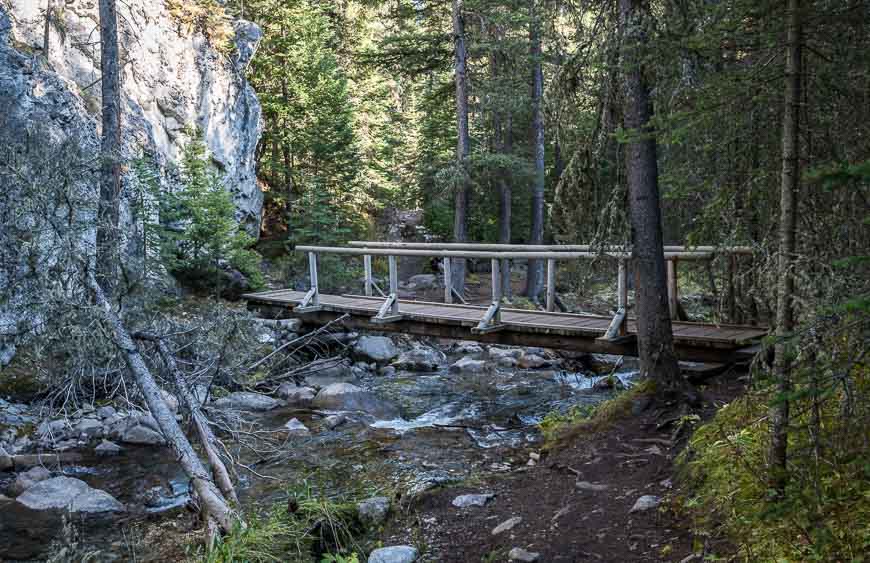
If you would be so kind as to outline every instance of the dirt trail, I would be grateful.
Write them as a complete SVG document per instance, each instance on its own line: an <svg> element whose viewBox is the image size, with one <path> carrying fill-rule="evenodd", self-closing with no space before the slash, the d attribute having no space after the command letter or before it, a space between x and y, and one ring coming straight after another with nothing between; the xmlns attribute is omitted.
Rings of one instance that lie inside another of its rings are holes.
<svg viewBox="0 0 870 563"><path fill-rule="evenodd" d="M399 518L387 532L386 545L407 542L425 545L424 561L468 563L508 561L511 549L519 548L538 553L540 562L676 562L700 560L692 557L695 541L687 523L676 519L667 508L667 497L674 492L674 459L685 443L685 436L672 443L673 426L657 429L660 422L669 416L652 408L616 423L605 432L578 437L562 449L543 454L536 466L524 466L530 452L512 456L519 468L503 473L487 473L471 484L436 491L415 504L410 520ZM716 408L739 394L741 388L734 373L721 377L704 390L705 406L699 413L703 418L710 417ZM495 497L482 507L456 508L451 503L459 494L494 493ZM645 494L665 499L659 508L632 512L633 505ZM509 531L493 536L492 529L514 516L523 519Z"/></svg>

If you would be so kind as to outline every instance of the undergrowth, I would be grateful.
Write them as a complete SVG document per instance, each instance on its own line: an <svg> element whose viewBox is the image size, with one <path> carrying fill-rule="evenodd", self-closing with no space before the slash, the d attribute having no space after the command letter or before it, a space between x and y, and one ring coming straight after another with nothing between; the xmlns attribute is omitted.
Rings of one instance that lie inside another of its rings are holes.
<svg viewBox="0 0 870 563"><path fill-rule="evenodd" d="M288 491L288 501L274 505L266 514L252 514L247 517L247 525L222 538L206 553L200 551L193 560L194 563L258 563L279 562L358 563L358 554L366 551L361 539L364 530L357 517L356 503L350 499L329 497L317 494L309 483L305 483L294 490Z"/></svg>
<svg viewBox="0 0 870 563"><path fill-rule="evenodd" d="M643 397L652 395L656 389L653 380L644 380L610 399L595 405L577 405L564 412L554 412L547 414L539 425L547 448L552 449L582 434L601 431L605 429L614 422L623 418L629 414L635 401Z"/></svg>
<svg viewBox="0 0 870 563"><path fill-rule="evenodd" d="M767 408L778 399L766 381L759 381L753 390L720 410L711 421L697 429L678 461L682 477L690 493L677 499L677 507L690 518L700 537L725 538L736 548L739 560L750 562L823 561L855 562L870 561L870 437L867 430L870 401L870 369L863 359L867 341L867 319L862 323L843 322L829 330L824 342L802 349L792 374L796 386L791 394L791 417L789 437L788 485L780 497L769 487L768 450L770 439Z"/></svg>

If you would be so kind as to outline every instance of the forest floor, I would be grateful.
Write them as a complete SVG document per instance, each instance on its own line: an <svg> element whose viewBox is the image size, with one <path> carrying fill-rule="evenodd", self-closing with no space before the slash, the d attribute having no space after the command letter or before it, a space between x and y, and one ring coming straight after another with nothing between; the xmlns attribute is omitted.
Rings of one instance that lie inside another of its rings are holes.
<svg viewBox="0 0 870 563"><path fill-rule="evenodd" d="M385 544L412 543L423 546L423 561L456 562L488 562L514 560L509 553L516 547L539 555L539 562L689 562L703 559L695 553L711 547L692 533L689 522L679 518L672 508L671 499L680 495L675 458L686 444L689 432L683 432L674 440L675 425L662 422L675 419L672 413L651 408L632 414L595 433L578 435L559 447L541 451L539 463L506 473L490 473L459 486L437 490L417 502L406 519L396 518L386 531ZM704 421L742 392L744 386L733 372L710 381L703 389L704 406L695 413ZM452 503L458 495L488 493L496 495L482 507L456 508ZM637 500L646 494L661 498L658 508L631 512ZM514 528L496 535L492 531L503 522L520 517ZM715 546L727 552L727 546Z"/></svg>

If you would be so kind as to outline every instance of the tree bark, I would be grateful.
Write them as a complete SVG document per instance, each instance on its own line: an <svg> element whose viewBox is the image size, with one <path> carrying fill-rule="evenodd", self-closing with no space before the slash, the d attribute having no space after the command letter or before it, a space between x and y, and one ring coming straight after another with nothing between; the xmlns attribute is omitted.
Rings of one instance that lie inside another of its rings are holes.
<svg viewBox="0 0 870 563"><path fill-rule="evenodd" d="M468 158L470 149L467 77L467 52L463 13L464 0L452 0L452 19L454 47L454 75L456 95L457 141L457 166L459 175L454 198L454 225L453 236L455 242L467 242L467 221L469 190ZM453 264L453 287L462 295L464 291L466 264L464 259L454 259Z"/></svg>
<svg viewBox="0 0 870 563"><path fill-rule="evenodd" d="M623 61L624 125L628 133L633 136L626 144L626 161L633 258L639 281L636 293L638 347L642 374L655 380L658 392L675 397L684 391L684 381L680 373L674 351L671 320L669 312L666 268L663 250L662 225L658 180L656 139L649 123L653 113L649 86L644 75L643 52L647 42L646 29L650 15L648 3L644 0L619 0L620 22L623 39Z"/></svg>
<svg viewBox="0 0 870 563"><path fill-rule="evenodd" d="M530 236L530 244L537 245L543 244L544 234L545 149L544 142L543 96L542 45L540 22L537 12L536 0L530 0L530 26L529 30L530 46L530 56L532 64L532 131L534 154L534 175L531 206L532 220ZM528 263L526 295L535 302L544 284L543 261L531 259Z"/></svg>
<svg viewBox="0 0 870 563"><path fill-rule="evenodd" d="M122 353L129 369L152 415L155 419L163 435L185 473L190 479L201 504L203 519L212 531L216 525L223 533L231 532L234 524L240 520L209 476L208 472L195 452L163 398L160 389L122 321L114 311L105 294L92 272L88 271L85 275L85 282L92 295L100 313L114 335L115 344Z"/></svg>
<svg viewBox="0 0 870 563"><path fill-rule="evenodd" d="M120 159L121 137L121 87L116 4L115 0L99 0L101 54L102 124L100 193L98 208L96 242L97 262L97 276L103 288L109 295L116 280L119 261L119 234L120 186L121 166Z"/></svg>
<svg viewBox="0 0 870 563"><path fill-rule="evenodd" d="M796 246L796 204L799 179L799 125L801 90L802 56L802 29L800 0L788 0L788 38L785 93L782 138L782 166L781 177L779 242L775 353L774 370L778 396L770 411L771 431L770 456L770 474L772 487L782 494L787 481L787 454L788 446L789 402L786 397L791 388L789 348L787 340L793 329L794 322L792 305L794 290L793 263Z"/></svg>
<svg viewBox="0 0 870 563"><path fill-rule="evenodd" d="M497 170L496 184L499 200L498 223L498 242L502 244L510 244L511 240L512 202L512 187L508 177L508 171L500 165ZM504 114L500 108L494 108L492 117L493 121L493 152L506 156L512 152L512 118L508 111L506 119ZM510 276L510 259L503 259L500 263L502 286L502 296L509 301L513 298ZM503 54L495 50L491 55L490 61L492 78L496 88L501 88L499 81L503 68ZM497 32L492 35L492 42L497 45L503 38Z"/></svg>

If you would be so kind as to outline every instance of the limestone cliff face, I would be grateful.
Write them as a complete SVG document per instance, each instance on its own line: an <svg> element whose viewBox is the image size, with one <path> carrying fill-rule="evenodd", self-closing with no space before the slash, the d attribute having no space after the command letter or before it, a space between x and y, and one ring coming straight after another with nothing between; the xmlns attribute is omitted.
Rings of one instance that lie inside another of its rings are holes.
<svg viewBox="0 0 870 563"><path fill-rule="evenodd" d="M128 0L117 3L119 15L119 38L122 60L122 125L126 156L134 158L145 152L158 164L164 188L174 183L172 164L177 162L186 139L185 127L199 127L217 167L224 173L226 186L232 193L238 217L252 235L258 234L263 198L256 181L254 156L261 129L261 111L256 96L243 74L262 34L254 24L236 21L236 46L222 54L200 33L191 30L171 16L163 0ZM40 125L58 129L57 135L72 134L93 138L99 147L100 83L98 8L96 0L60 0L49 30L49 57L44 58L45 10L47 0L0 0L0 11L6 14L9 28L0 49L12 49L30 61L15 69L4 69L4 87L18 89L0 93L8 107L1 108L18 114L22 119L35 118L33 106L43 105L50 112L66 114L63 119ZM51 80L56 88L55 99L46 100L35 81ZM38 67L37 76L26 71L25 67Z"/></svg>

